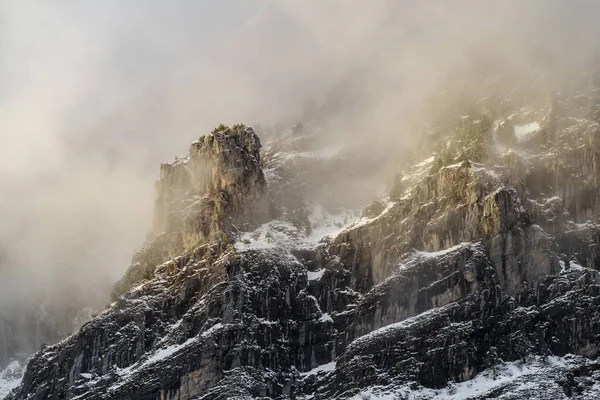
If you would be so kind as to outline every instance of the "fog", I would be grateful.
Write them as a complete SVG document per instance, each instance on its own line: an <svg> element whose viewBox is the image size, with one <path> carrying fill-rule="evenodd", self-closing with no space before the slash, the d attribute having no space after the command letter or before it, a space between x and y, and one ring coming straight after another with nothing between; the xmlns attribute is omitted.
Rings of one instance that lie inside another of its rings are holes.
<svg viewBox="0 0 600 400"><path fill-rule="evenodd" d="M594 1L460 1L236 0L163 2L158 0L45 2L47 1L0 1L0 326L0 346L16 346L6 335L19 336L17 331L8 331L3 320L20 321L17 325L26 331L43 300L53 321L66 326L83 307L101 308L107 303L111 285L125 270L135 249L142 245L150 227L158 165L186 152L188 144L220 123L270 124L297 119L307 98L321 102L336 89L344 99L351 94L354 107L336 112L342 124L331 124L332 135L345 142L365 141L393 165L402 163L390 149L413 146L419 139L414 130L425 109L431 112L430 100L444 89L475 93L489 71L502 72L516 80L528 78L532 70L544 70L554 81L598 60L596 20L600 6ZM22 351L30 351L54 336L20 336ZM456 77L464 70L483 73L474 76L472 85ZM553 89L551 84L539 94L544 97Z"/></svg>

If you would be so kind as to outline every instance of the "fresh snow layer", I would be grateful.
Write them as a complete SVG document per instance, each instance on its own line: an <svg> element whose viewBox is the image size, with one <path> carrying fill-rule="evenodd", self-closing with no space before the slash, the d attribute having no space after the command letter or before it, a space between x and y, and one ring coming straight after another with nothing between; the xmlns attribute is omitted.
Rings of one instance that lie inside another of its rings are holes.
<svg viewBox="0 0 600 400"><path fill-rule="evenodd" d="M476 398L487 398L492 395L491 391L506 387L506 392L512 395L521 394L519 398L546 399L567 399L562 388L556 382L556 377L566 375L570 368L586 362L582 357L569 355L563 357L532 357L524 362L520 361L502 363L477 375L471 380L459 383L451 383L446 388L438 389L433 389L421 387L416 388L410 384L386 387L376 386L364 390L349 399L354 400L390 400L401 399L424 400L466 400ZM600 384L595 384L594 386L588 387L585 394L590 398L600 398ZM492 398L514 398L502 396L495 394Z"/></svg>
<svg viewBox="0 0 600 400"><path fill-rule="evenodd" d="M544 368L539 358L530 364L518 362L507 363L501 364L493 370L488 370L478 375L471 380L459 383L439 391L431 390L433 395L432 399L439 400L451 398L458 400L466 400L472 397L482 395L489 391L522 377L539 373ZM544 360L548 363L548 367L565 365L563 361L557 357L550 357Z"/></svg>
<svg viewBox="0 0 600 400"><path fill-rule="evenodd" d="M325 271L325 269L323 268L316 271L307 271L307 277L309 281L311 281L320 280L323 275Z"/></svg>
<svg viewBox="0 0 600 400"><path fill-rule="evenodd" d="M329 314L327 313L323 313L321 317L319 319L320 322L333 322L333 320Z"/></svg>
<svg viewBox="0 0 600 400"><path fill-rule="evenodd" d="M427 315L433 315L438 312L440 312L440 308L433 308L415 316L411 317L395 323L389 324L366 334L357 338L349 344L347 349L350 350L354 347L360 346L369 342L386 336L391 333L395 330L399 329L403 329L411 326L422 318Z"/></svg>
<svg viewBox="0 0 600 400"><path fill-rule="evenodd" d="M416 252L417 255L423 258L433 258L442 256L458 250L471 245L472 243L468 242L464 242L449 248L433 252L419 251Z"/></svg>
<svg viewBox="0 0 600 400"><path fill-rule="evenodd" d="M188 346L192 343L196 341L196 338L194 337L181 344L177 345L173 345L157 350L151 357L146 360L144 364L151 364L167 358L178 352L182 349Z"/></svg>
<svg viewBox="0 0 600 400"><path fill-rule="evenodd" d="M523 125L516 125L514 128L517 139L521 140L525 138L530 134L540 129L540 127L539 123L535 122Z"/></svg>
<svg viewBox="0 0 600 400"><path fill-rule="evenodd" d="M180 344L170 345L170 346L156 350L150 357L142 361L122 369L117 369L117 373L122 377L120 384L124 383L134 371L168 358L184 349L188 347L199 339L198 335L193 337ZM217 323L201 334L200 337L205 338L222 329L223 327L222 323ZM119 387L118 383L115 387Z"/></svg>
<svg viewBox="0 0 600 400"><path fill-rule="evenodd" d="M346 227L342 230L344 230L361 226L367 225L372 222L380 218L389 212L396 203L397 202L393 202L389 201L390 202L387 202L386 208L377 216L373 218L363 217L359 219L357 219L354 223L350 224Z"/></svg>
<svg viewBox="0 0 600 400"><path fill-rule="evenodd" d="M324 364L312 369L312 370L300 374L303 378L308 376L315 375L322 372L327 373L331 372L331 371L335 370L336 364L336 362L329 362L331 363Z"/></svg>
<svg viewBox="0 0 600 400"><path fill-rule="evenodd" d="M324 237L334 237L349 226L360 219L359 217L360 213L356 210L344 210L337 214L332 214L328 212L320 205L315 205L312 209L312 211L308 218L310 223L312 232L308 234L286 221L278 220L271 221L261 226L252 232L245 232L238 241L235 246L238 251L258 249L271 249L278 248L287 249L314 248ZM310 275L308 279L319 279L320 275Z"/></svg>
<svg viewBox="0 0 600 400"><path fill-rule="evenodd" d="M17 361L12 361L4 370L0 371L0 399L2 399L8 395L10 391L15 388L20 384L24 371L24 367Z"/></svg>

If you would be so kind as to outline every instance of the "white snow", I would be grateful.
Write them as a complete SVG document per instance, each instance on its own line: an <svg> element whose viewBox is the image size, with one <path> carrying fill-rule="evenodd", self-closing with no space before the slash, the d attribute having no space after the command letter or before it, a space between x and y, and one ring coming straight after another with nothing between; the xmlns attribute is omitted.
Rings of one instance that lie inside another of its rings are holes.
<svg viewBox="0 0 600 400"><path fill-rule="evenodd" d="M333 320L329 314L327 313L323 313L321 317L319 319L320 322L333 322Z"/></svg>
<svg viewBox="0 0 600 400"><path fill-rule="evenodd" d="M436 394L430 399L435 400L439 400L451 398L458 400L465 400L476 396L480 396L498 387L522 377L530 375L535 375L541 372L544 368L557 367L563 367L566 365L564 359L557 357L550 357L543 359L544 365L541 359L539 357L529 363L516 362L504 363L499 365L493 370L486 370L471 380L459 383L438 391L430 390Z"/></svg>
<svg viewBox="0 0 600 400"><path fill-rule="evenodd" d="M222 323L217 323L210 328L204 332L203 332L201 336L203 337L207 337L218 331L222 329L223 327Z"/></svg>
<svg viewBox="0 0 600 400"><path fill-rule="evenodd" d="M312 234L307 238L309 242L316 243L325 237L334 237L360 218L360 212L356 210L344 210L339 214L331 214L325 210L322 206L318 205L313 207L313 211L309 218L312 228Z"/></svg>
<svg viewBox="0 0 600 400"><path fill-rule="evenodd" d="M442 169L449 169L458 168L462 166L463 164L463 162L458 162L460 163L457 163L449 165L442 167Z"/></svg>
<svg viewBox="0 0 600 400"><path fill-rule="evenodd" d="M564 261L563 260L559 260L559 263L561 267L561 272L564 271L565 271L565 266L566 266Z"/></svg>
<svg viewBox="0 0 600 400"><path fill-rule="evenodd" d="M396 203L397 202L393 202L389 201L386 206L386 207L381 213L381 214L373 218L362 217L359 220L345 228L344 230L356 228L357 227L366 225L380 218L389 212Z"/></svg>
<svg viewBox="0 0 600 400"><path fill-rule="evenodd" d="M362 345L364 343L371 341L376 340L381 337L384 337L388 334L395 330L409 327L419 320L422 317L440 312L442 308L434 308L429 310L415 316L411 317L399 322L389 324L364 335L359 337L350 343L347 349L349 351L351 348Z"/></svg>
<svg viewBox="0 0 600 400"><path fill-rule="evenodd" d="M576 261L570 260L572 261L569 261L570 268L573 270L581 270L586 269L583 266Z"/></svg>
<svg viewBox="0 0 600 400"><path fill-rule="evenodd" d="M319 312L321 312L321 309L318 301L315 296L311 295L308 295L307 298L313 301L313 303Z"/></svg>
<svg viewBox="0 0 600 400"><path fill-rule="evenodd" d="M334 370L335 370L336 365L336 361L321 365L307 372L301 373L300 375L304 378L308 376L315 375L321 373L321 372L328 373Z"/></svg>
<svg viewBox="0 0 600 400"><path fill-rule="evenodd" d="M348 400L394 400L406 398L415 399L415 397L406 397L410 390L403 388L384 388L376 386L360 392L360 393L352 397L348 398Z"/></svg>
<svg viewBox="0 0 600 400"><path fill-rule="evenodd" d="M433 258L445 255L454 251L456 251L467 246L469 246L472 244L469 242L464 242L449 248L433 252L419 251L416 252L417 255L421 257L428 258Z"/></svg>
<svg viewBox="0 0 600 400"><path fill-rule="evenodd" d="M264 325L268 325L273 326L271 325L276 325L280 322L278 321L268 320L263 318L259 318L258 321L260 324Z"/></svg>
<svg viewBox="0 0 600 400"><path fill-rule="evenodd" d="M162 360L171 356L174 354L179 352L198 340L198 336L190 338L183 343L170 346L156 350L154 354L142 362L131 365L125 368L118 368L117 373L122 377L126 379L133 371ZM224 326L221 323L217 323L202 333L200 337L205 338L218 331Z"/></svg>
<svg viewBox="0 0 600 400"><path fill-rule="evenodd" d="M262 225L252 232L244 232L236 243L235 246L238 251L262 249L287 248L293 247L294 244L298 242L302 235L297 228L284 221L274 220Z"/></svg>
<svg viewBox="0 0 600 400"><path fill-rule="evenodd" d="M540 127L539 123L535 122L523 125L518 125L514 126L515 132L515 134L518 140L521 140L525 138L530 134L540 129Z"/></svg>
<svg viewBox="0 0 600 400"><path fill-rule="evenodd" d="M307 277L309 281L311 281L320 280L323 275L326 269L322 268L318 270L313 272L314 271L307 271Z"/></svg>
<svg viewBox="0 0 600 400"><path fill-rule="evenodd" d="M4 370L0 371L0 400L6 396L15 388L20 384L24 372L25 366L21 365L18 361L12 361Z"/></svg>
<svg viewBox="0 0 600 400"><path fill-rule="evenodd" d="M254 232L245 232L236 243L235 246L238 251L261 249L273 249L278 248L285 249L314 248L324 237L334 237L348 227L360 219L358 211L345 209L337 214L332 214L318 204L312 207L311 213L308 217L312 231L308 235L287 221L277 220L271 221L259 227Z"/></svg>
<svg viewBox="0 0 600 400"><path fill-rule="evenodd" d="M557 393L562 392L562 388L555 383L555 376L564 375L570 367L582 362L582 357L568 355L564 357L532 357L524 363L520 361L502 363L477 375L471 380L455 384L451 383L444 389L433 389L420 387L416 389L412 385L390 386L386 387L374 386L362 391L349 399L354 400L392 400L400 398L419 400L465 400L475 398L488 398L491 394L490 392L506 385L511 385L510 393L515 393L523 390L528 393L537 388L547 388L547 383L555 384ZM600 394L600 387L589 387L586 394L592 396ZM546 396L545 392L539 395ZM535 397L539 398L551 398L549 397Z"/></svg>
<svg viewBox="0 0 600 400"><path fill-rule="evenodd" d="M162 349L157 350L153 355L144 362L144 364L151 364L171 356L179 351L184 348L188 346L198 339L194 337L189 339L185 342L181 344L176 345L172 345Z"/></svg>

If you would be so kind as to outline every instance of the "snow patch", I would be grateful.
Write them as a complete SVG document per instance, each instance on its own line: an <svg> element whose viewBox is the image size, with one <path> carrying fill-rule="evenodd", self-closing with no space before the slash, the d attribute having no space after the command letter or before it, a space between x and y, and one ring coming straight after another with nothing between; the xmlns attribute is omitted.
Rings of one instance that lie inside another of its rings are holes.
<svg viewBox="0 0 600 400"><path fill-rule="evenodd" d="M321 365L307 372L302 373L300 374L303 378L321 373L329 373L334 370L335 370L336 365L336 361Z"/></svg>
<svg viewBox="0 0 600 400"><path fill-rule="evenodd" d="M198 340L199 336L195 336L190 338L181 344L171 345L167 347L156 350L153 355L140 363L133 364L125 368L117 368L117 374L126 380L128 376L132 374L134 370L138 370L148 365L153 364L169 357L179 352L192 344ZM220 330L223 326L222 323L217 323L200 335L200 337L205 338ZM119 388L119 385L114 386Z"/></svg>
<svg viewBox="0 0 600 400"><path fill-rule="evenodd" d="M6 396L15 388L19 385L22 379L23 375L25 371L25 366L20 364L18 361L12 361L4 370L0 371L0 400Z"/></svg>
<svg viewBox="0 0 600 400"><path fill-rule="evenodd" d="M523 125L518 125L514 126L515 134L518 140L522 140L532 133L540 129L540 127L539 123L535 122Z"/></svg>
<svg viewBox="0 0 600 400"><path fill-rule="evenodd" d="M458 162L460 163L451 164L443 167L440 169L452 169L461 167L463 164L463 162Z"/></svg>
<svg viewBox="0 0 600 400"><path fill-rule="evenodd" d="M521 377L539 374L544 368L559 367L565 367L565 362L558 357L549 357L545 359L536 358L532 363L513 362L501 364L490 370L485 371L475 377L471 380L456 384L448 388L437 391L431 390L436 394L430 399L435 400L439 400L451 398L458 400L466 400L476 396L480 396L492 390L517 379Z"/></svg>
<svg viewBox="0 0 600 400"><path fill-rule="evenodd" d="M328 313L323 313L321 317L319 319L320 322L329 322L333 323L333 319L331 317Z"/></svg>
<svg viewBox="0 0 600 400"><path fill-rule="evenodd" d="M223 324L221 323L217 323L207 330L200 335L203 337L207 337L215 333L223 328Z"/></svg>
<svg viewBox="0 0 600 400"><path fill-rule="evenodd" d="M311 230L309 234L288 222L280 220L271 221L258 227L255 231L243 233L235 245L237 251L264 249L274 249L278 248L291 249L314 248L323 239L327 237L334 237L348 227L360 219L358 210L353 210L345 209L336 214L332 214L319 205L312 206L311 214L307 217L311 226Z"/></svg>
<svg viewBox="0 0 600 400"><path fill-rule="evenodd" d="M388 213L396 203L397 202L390 202L392 201L388 202L385 209L377 216L373 218L362 217L356 222L350 225L346 228L343 230L353 229L362 226L367 225L372 222L380 218Z"/></svg>
<svg viewBox="0 0 600 400"><path fill-rule="evenodd" d="M424 258L433 258L443 256L450 253L471 245L471 243L469 242L464 242L462 243L449 248L438 251L433 252L419 251L416 252L417 255Z"/></svg>
<svg viewBox="0 0 600 400"><path fill-rule="evenodd" d="M157 350L151 357L146 360L144 364L151 364L169 357L176 353L182 349L188 346L197 339L194 337L181 344L177 345L172 345L162 349Z"/></svg>
<svg viewBox="0 0 600 400"><path fill-rule="evenodd" d="M509 393L516 394L520 392L528 394L538 391L538 398L552 398L557 393L562 393L562 388L558 385L554 388L548 388L548 383L556 384L556 376L564 375L570 368L585 362L582 357L568 355L564 357L532 357L524 363L520 361L502 363L479 374L469 381L449 385L442 389L433 389L415 386L410 384L394 386L374 386L362 391L349 399L352 400L393 400L397 399L430 400L466 400L476 398L488 398L493 395L492 391L505 387L509 387ZM599 398L600 392L600 384L586 388L586 398ZM526 398L531 396L522 396ZM497 394L492 397L496 398Z"/></svg>
<svg viewBox="0 0 600 400"><path fill-rule="evenodd" d="M314 271L307 271L307 277L309 281L311 281L320 280L323 275L326 269L322 268L318 270L313 272Z"/></svg>
<svg viewBox="0 0 600 400"><path fill-rule="evenodd" d="M422 318L428 315L433 315L439 312L443 308L434 308L429 310L415 316L411 317L399 322L389 324L364 335L359 337L350 343L347 349L348 352L353 348L364 344L371 341L377 340L380 338L384 338L395 330L407 328L411 326Z"/></svg>
<svg viewBox="0 0 600 400"><path fill-rule="evenodd" d="M258 321L261 325L267 325L271 326L276 325L280 322L278 321L268 320L263 318L259 318Z"/></svg>
<svg viewBox="0 0 600 400"><path fill-rule="evenodd" d="M584 270L585 268L580 264L576 261L575 260L571 260L570 262L569 260L569 265L572 270Z"/></svg>

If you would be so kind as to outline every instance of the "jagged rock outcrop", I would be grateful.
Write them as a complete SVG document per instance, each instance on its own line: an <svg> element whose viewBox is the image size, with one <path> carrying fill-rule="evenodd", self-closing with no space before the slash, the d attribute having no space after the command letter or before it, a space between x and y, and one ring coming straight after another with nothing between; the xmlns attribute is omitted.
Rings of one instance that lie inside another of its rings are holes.
<svg viewBox="0 0 600 400"><path fill-rule="evenodd" d="M336 228L326 232L310 212L326 213L311 203L311 192L299 184L319 169L295 171L292 159L316 157L293 150L310 134L298 131L293 139L276 141L261 166L258 137L248 127L221 128L192 145L189 157L161 167L154 236L138 255L116 290L117 299L110 307L66 340L38 351L31 360L22 383L7 399L211 399L248 398L297 399L356 398L369 393L416 399L448 398L470 380L488 379L487 387L475 388L461 398L482 399L501 395L519 400L533 395L521 385L527 375L539 398L592 398L599 395L600 314L599 227L590 217L596 215L600 182L596 175L600 160L589 140L598 106L557 100L548 109L529 114L521 111L495 121L461 119L457 133L439 139L444 152L401 170L390 197L368 208L358 222L335 220ZM494 377L509 367L520 371L503 380ZM335 236L319 241L314 238L332 232ZM539 122L526 119L546 113ZM311 164L304 159L296 169Z"/></svg>
<svg viewBox="0 0 600 400"><path fill-rule="evenodd" d="M231 128L223 127L208 135L203 136L191 145L188 157L184 159L177 159L173 164L161 164L160 177L156 185L157 194L154 229L156 235L176 229L182 229L181 224L186 225L182 234L203 234L197 239L183 239L184 242L198 243L221 231L230 230L230 224L238 225L242 229L247 223L251 226L267 221L272 217L265 179L260 164L260 150L262 146L258 137L251 128L239 124ZM201 221L203 225L187 226L190 221ZM192 213L200 211L204 212L201 219ZM199 199L204 203L202 208L195 204ZM184 245L184 251L194 244Z"/></svg>
<svg viewBox="0 0 600 400"><path fill-rule="evenodd" d="M229 128L223 126L193 142L187 157L168 164L161 164L160 177L156 184L157 195L152 239L134 257L131 268L115 288L114 297L126 291L133 285L151 277L157 265L210 243L216 243L224 248L230 244L239 230L248 230L270 220L274 215L273 205L268 193L265 178L260 165L260 140L251 128L239 124Z"/></svg>

